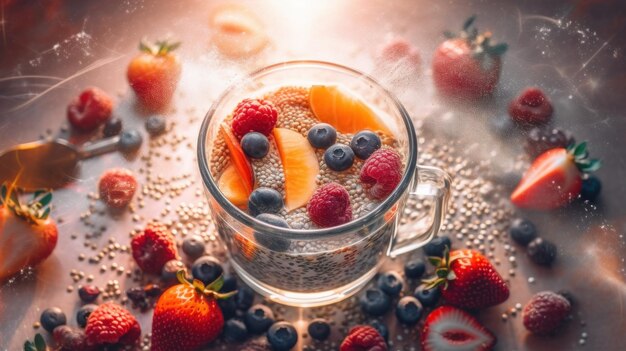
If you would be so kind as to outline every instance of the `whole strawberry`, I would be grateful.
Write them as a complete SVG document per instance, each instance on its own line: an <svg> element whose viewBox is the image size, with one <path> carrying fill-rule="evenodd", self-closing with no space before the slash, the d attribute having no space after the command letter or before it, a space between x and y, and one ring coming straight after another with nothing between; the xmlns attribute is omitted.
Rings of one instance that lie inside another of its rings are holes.
<svg viewBox="0 0 626 351"><path fill-rule="evenodd" d="M191 283L185 279L184 271L180 270L177 275L180 284L170 287L160 297L155 306L152 322L152 351L168 351L172 350L185 351L192 351L216 339L221 332L224 324L224 318L216 300L227 298L234 295L236 291L225 294L217 293L223 285L223 278L219 276L217 280L206 286L200 280L195 280Z"/></svg>
<svg viewBox="0 0 626 351"><path fill-rule="evenodd" d="M523 323L527 330L535 334L543 335L552 333L562 324L571 311L571 304L564 296L550 291L544 291L535 294L525 306L522 313Z"/></svg>
<svg viewBox="0 0 626 351"><path fill-rule="evenodd" d="M178 258L176 245L171 235L164 225L154 222L149 224L142 232L134 236L131 242L132 255L136 263L144 272L152 274L160 274L164 265L169 261Z"/></svg>
<svg viewBox="0 0 626 351"><path fill-rule="evenodd" d="M141 327L133 315L127 310L115 303L111 302L107 302L99 306L89 315L85 329L85 333L89 344L102 346L115 344L130 345L134 345L141 335Z"/></svg>
<svg viewBox="0 0 626 351"><path fill-rule="evenodd" d="M340 345L340 351L386 351L388 348L384 339L376 329L370 326L357 326L352 328L349 333Z"/></svg>
<svg viewBox="0 0 626 351"><path fill-rule="evenodd" d="M181 75L181 64L179 58L173 52L181 43L170 43L166 41L157 41L154 46L141 42L139 46L141 53L134 57L128 65L127 74L127 78L139 101L147 108L153 111L162 109L169 104L171 100Z"/></svg>
<svg viewBox="0 0 626 351"><path fill-rule="evenodd" d="M504 280L491 264L488 259L478 252L473 250L455 250L450 253L446 247L443 258L435 257L429 257L429 261L436 266L435 277L425 281L429 288L440 287L442 295L446 302L457 307L468 309L482 309L502 303L509 298L509 290Z"/></svg>
<svg viewBox="0 0 626 351"><path fill-rule="evenodd" d="M44 191L36 191L31 201L27 204L21 204L18 189L9 187L4 183L0 189L0 282L11 277L23 269L30 266L36 266L50 256L56 246L58 238L58 231L55 223L49 216L52 193Z"/></svg>
<svg viewBox="0 0 626 351"><path fill-rule="evenodd" d="M133 174L130 170L123 168L114 168L104 172L100 178L98 186L100 197L109 207L120 208L127 206L130 202L137 188L137 182Z"/></svg>

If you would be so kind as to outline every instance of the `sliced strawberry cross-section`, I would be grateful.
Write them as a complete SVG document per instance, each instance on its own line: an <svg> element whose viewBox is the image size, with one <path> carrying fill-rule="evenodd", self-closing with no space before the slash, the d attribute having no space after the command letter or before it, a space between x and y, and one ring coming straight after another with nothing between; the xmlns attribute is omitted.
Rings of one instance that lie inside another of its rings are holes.
<svg viewBox="0 0 626 351"><path fill-rule="evenodd" d="M425 322L425 325L421 337L422 347L424 351L458 350L463 351L471 350L476 351L487 351L492 349L496 342L495 336L472 316L462 310L449 306L441 306L430 313Z"/></svg>

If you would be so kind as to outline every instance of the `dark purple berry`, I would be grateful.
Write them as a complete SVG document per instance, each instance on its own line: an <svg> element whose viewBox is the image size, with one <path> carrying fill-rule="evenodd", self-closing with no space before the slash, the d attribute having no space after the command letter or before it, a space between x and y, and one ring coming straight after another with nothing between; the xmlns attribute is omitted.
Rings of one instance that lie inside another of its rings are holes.
<svg viewBox="0 0 626 351"><path fill-rule="evenodd" d="M103 135L106 137L111 137L117 135L121 132L122 128L122 123L121 119L114 117L112 118L111 118L105 123L103 131Z"/></svg>
<svg viewBox="0 0 626 351"><path fill-rule="evenodd" d="M96 300L100 294L100 289L96 286L90 285L86 285L79 288L78 293L79 297L82 301L86 303L90 303Z"/></svg>
<svg viewBox="0 0 626 351"><path fill-rule="evenodd" d="M545 266L550 266L555 259L557 254L557 250L556 245L549 241L545 239L541 238L537 238L530 242L527 248L527 252L530 258L534 263Z"/></svg>
<svg viewBox="0 0 626 351"><path fill-rule="evenodd" d="M555 128L547 127L535 127L528 132L525 150L532 158L535 158L546 151L555 148L565 148L570 144L574 143L574 139L564 131Z"/></svg>

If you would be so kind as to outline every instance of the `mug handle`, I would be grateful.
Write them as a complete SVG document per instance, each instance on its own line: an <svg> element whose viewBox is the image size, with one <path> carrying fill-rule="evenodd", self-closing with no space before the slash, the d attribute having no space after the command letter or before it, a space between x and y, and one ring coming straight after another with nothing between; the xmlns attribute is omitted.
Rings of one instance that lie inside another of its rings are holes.
<svg viewBox="0 0 626 351"><path fill-rule="evenodd" d="M434 238L438 233L445 216L449 199L451 180L450 175L441 169L436 167L417 165L415 177L410 187L409 198L432 198L433 204L428 214L413 220L409 219L406 224L399 225L400 215L396 219L398 229L392 239L387 255L393 257L412 251L424 245Z"/></svg>

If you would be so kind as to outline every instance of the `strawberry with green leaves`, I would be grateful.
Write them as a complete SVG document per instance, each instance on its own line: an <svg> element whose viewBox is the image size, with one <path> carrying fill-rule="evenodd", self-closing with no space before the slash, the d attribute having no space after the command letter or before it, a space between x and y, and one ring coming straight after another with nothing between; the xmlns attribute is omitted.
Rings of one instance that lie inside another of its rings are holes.
<svg viewBox="0 0 626 351"><path fill-rule="evenodd" d="M601 164L598 159L589 159L586 142L564 148L555 148L547 151L537 157L523 177L511 196L512 203L518 207L523 208L541 210L555 209L566 205L578 197L581 192L583 177L587 174L597 170Z"/></svg>
<svg viewBox="0 0 626 351"><path fill-rule="evenodd" d="M509 298L509 289L505 282L486 257L474 250L459 250L449 251L447 247L444 252L444 257L429 257L429 261L436 267L435 272L436 276L424 281L429 289L439 287L443 298L447 303L460 308L472 310L481 309L500 304Z"/></svg>
<svg viewBox="0 0 626 351"><path fill-rule="evenodd" d="M194 279L192 283L186 280L184 271L182 270L176 274L180 284L170 287L160 297L155 307L152 323L152 351L166 351L171 350L192 351L216 339L221 332L224 324L224 318L216 300L225 299L237 293L234 291L223 294L217 292L223 287L223 276L206 286L201 281Z"/></svg>

